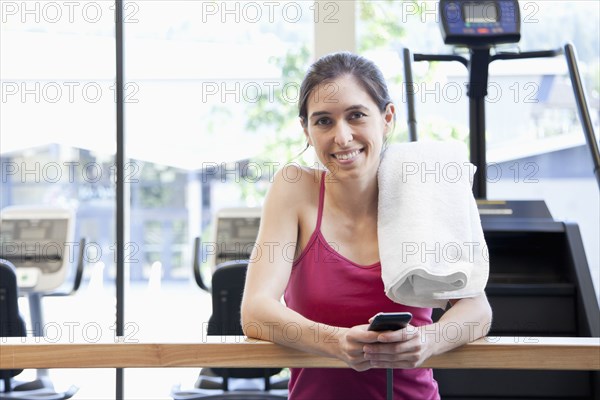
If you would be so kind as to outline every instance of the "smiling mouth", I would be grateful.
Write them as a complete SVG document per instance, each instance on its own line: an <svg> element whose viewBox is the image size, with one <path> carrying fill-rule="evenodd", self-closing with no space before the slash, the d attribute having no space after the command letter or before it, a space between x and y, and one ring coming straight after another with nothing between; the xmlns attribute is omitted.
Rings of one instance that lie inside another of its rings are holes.
<svg viewBox="0 0 600 400"><path fill-rule="evenodd" d="M356 149L356 150L349 152L335 154L332 154L332 156L339 160L344 160L344 161L353 159L361 153L362 153L364 149Z"/></svg>

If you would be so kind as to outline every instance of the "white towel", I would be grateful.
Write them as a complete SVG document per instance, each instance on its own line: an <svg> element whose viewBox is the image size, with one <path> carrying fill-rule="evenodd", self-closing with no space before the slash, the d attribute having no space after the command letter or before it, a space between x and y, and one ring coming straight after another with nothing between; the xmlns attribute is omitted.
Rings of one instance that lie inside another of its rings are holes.
<svg viewBox="0 0 600 400"><path fill-rule="evenodd" d="M476 203L472 193L472 181L476 166L468 162L466 146L457 141L442 142L415 142L391 145L384 153L378 172L379 194L378 217L378 237L382 274L386 295L395 302L416 307L445 307L448 300L476 296L483 293L489 274L489 259Z"/></svg>

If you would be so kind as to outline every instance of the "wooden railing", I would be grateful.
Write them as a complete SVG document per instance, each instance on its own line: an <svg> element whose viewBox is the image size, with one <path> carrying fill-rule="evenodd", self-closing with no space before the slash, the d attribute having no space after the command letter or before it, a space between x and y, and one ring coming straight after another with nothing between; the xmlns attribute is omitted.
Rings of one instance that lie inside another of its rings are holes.
<svg viewBox="0 0 600 400"><path fill-rule="evenodd" d="M237 337L217 337L211 336L199 343L48 343L42 338L0 338L0 369L55 368L81 368L206 367L320 367L343 368L347 366L339 360L310 354L272 343ZM525 369L548 370L600 370L600 338L487 337L427 360L421 367L473 369Z"/></svg>

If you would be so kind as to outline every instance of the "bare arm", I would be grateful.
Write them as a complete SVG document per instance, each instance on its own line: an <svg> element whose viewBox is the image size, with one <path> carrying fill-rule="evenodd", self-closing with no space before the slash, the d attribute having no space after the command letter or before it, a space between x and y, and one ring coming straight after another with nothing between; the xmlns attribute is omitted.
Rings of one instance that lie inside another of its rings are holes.
<svg viewBox="0 0 600 400"><path fill-rule="evenodd" d="M321 355L339 358L358 370L367 369L369 362L363 358L363 344L377 341L377 334L366 330L367 325L355 327L350 329L330 326L309 320L280 302L290 277L298 236L300 208L306 198L308 186L315 177L305 170L300 170L294 166L286 166L295 169L287 174L277 173L265 201L257 243L249 265L242 304L242 326L247 336L269 341ZM295 176L300 171L304 174L300 180L295 182L287 182L284 176ZM261 249L260 255L257 249Z"/></svg>
<svg viewBox="0 0 600 400"><path fill-rule="evenodd" d="M436 323L415 328L411 326L400 331L382 333L378 339L379 343L365 345L366 358L369 359L372 367L399 368L416 368L431 356L438 355L475 340L486 335L491 327L492 311L486 296L483 294L476 297L450 301L453 305Z"/></svg>
<svg viewBox="0 0 600 400"><path fill-rule="evenodd" d="M452 307L444 313L438 322L434 325L439 334L439 341L436 337L432 355L440 354L473 341L484 336L488 333L491 326L492 316L492 311L485 293L475 297L451 301Z"/></svg>

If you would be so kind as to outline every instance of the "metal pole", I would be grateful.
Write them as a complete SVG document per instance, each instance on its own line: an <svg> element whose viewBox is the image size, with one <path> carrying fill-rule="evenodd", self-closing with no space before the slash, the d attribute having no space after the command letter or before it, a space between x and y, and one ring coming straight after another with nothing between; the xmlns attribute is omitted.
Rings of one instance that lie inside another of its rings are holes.
<svg viewBox="0 0 600 400"><path fill-rule="evenodd" d="M417 141L417 122L415 114L415 88L412 73L412 54L408 48L403 48L404 79L406 88L407 103L406 101L407 109L407 120L409 137L409 141L413 142Z"/></svg>
<svg viewBox="0 0 600 400"><path fill-rule="evenodd" d="M478 168L473 183L473 192L476 199L485 199L487 195L486 180L486 138L485 115L485 98L487 94L488 76L488 72L490 60L490 47L484 47L480 48L472 48L469 64L469 84L468 91L469 101L470 139L470 160Z"/></svg>
<svg viewBox="0 0 600 400"><path fill-rule="evenodd" d="M124 174L125 166L124 102L124 73L123 50L124 45L123 30L123 0L115 0L115 28L116 50L116 170L116 267L116 335L120 337L124 336L124 277L125 267L124 263L126 203ZM116 388L115 399L120 400L124 399L124 372L122 368L116 368Z"/></svg>
<svg viewBox="0 0 600 400"><path fill-rule="evenodd" d="M29 306L30 314L30 319L32 326L33 336L38 337L44 337L44 322L42 308L42 300L43 294L39 292L31 292L27 294ZM49 373L47 369L36 369L36 379L43 383L45 387L50 381L46 382L49 376Z"/></svg>
<svg viewBox="0 0 600 400"><path fill-rule="evenodd" d="M577 59L575 50L572 44L566 44L564 48L564 52L566 58L575 98L582 127L588 146L590 150L594 167L594 174L600 187L600 155L597 140L593 128L582 82L577 63Z"/></svg>
<svg viewBox="0 0 600 400"><path fill-rule="evenodd" d="M486 163L485 122L485 97L469 98L469 110L470 132L469 138L470 146L470 160L477 168L473 183L473 194L476 199L486 199L487 195L486 178Z"/></svg>

